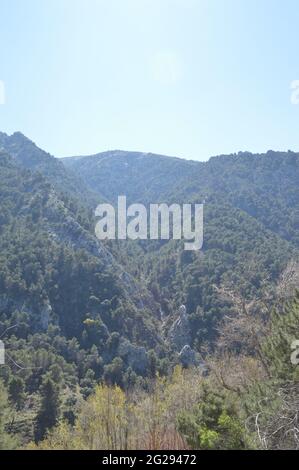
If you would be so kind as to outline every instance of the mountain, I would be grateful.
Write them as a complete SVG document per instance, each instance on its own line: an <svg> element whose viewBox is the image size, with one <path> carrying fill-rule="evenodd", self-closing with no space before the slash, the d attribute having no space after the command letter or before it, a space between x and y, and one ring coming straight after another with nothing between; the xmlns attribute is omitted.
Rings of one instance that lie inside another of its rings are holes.
<svg viewBox="0 0 299 470"><path fill-rule="evenodd" d="M126 256L126 250L133 245L126 242L124 261L141 279L145 279L166 316L171 315L182 302L186 305L192 327L192 344L198 347L206 341L210 344L215 337L219 320L229 313L231 308L216 292L215 287L229 283L249 297L258 296L266 288L275 284L288 260L298 256L299 200L299 155L291 152L285 153L269 151L265 154L257 155L246 153L215 157L206 162L187 161L169 157L133 152L112 151L92 156L63 159L64 165L78 174L90 188L115 203L118 195L126 194L129 202L155 203L160 202L173 203L204 202L204 249L199 253L184 252L179 242L135 242L133 254Z"/></svg>
<svg viewBox="0 0 299 470"><path fill-rule="evenodd" d="M202 165L201 163L183 160L177 158L158 155L135 152L115 151L110 151L91 156L79 157L70 157L62 159L66 168L73 170L75 174L80 174L82 178L89 187L99 194L103 194L106 199L112 201L116 201L118 195L123 194L127 196L128 201L138 202L139 200L145 203L150 202L155 198L165 197L180 185L186 178L191 177L195 170Z"/></svg>
<svg viewBox="0 0 299 470"><path fill-rule="evenodd" d="M190 326L191 346L201 350L201 345L208 343L212 345L217 335L217 324L233 308L216 292L215 287L232 283L249 297L257 296L265 288L276 283L288 260L298 257L299 195L297 182L299 178L299 155L291 152L283 153L270 151L266 154L256 155L245 153L211 158L208 162L198 162L138 152L113 151L86 156L57 159L43 151L19 132L9 136L0 133L0 143L17 167L28 169L33 174L40 173L52 187L56 197L69 207L75 206L78 214L75 222L69 218L46 221L47 231L61 243L73 243L72 247L83 249L93 256L104 258L113 271L117 271L127 297L131 297L137 309L148 308L154 323L162 314L163 320L160 326L151 327L157 332L157 342L161 341L161 335L167 338L167 330L176 319L179 305L186 304ZM106 241L99 249L94 236L94 220L91 209L103 200L115 203L119 195L126 195L129 202L164 202L169 203L204 202L204 246L201 252L184 252L182 242L166 241ZM89 242L75 232L70 236L70 227L77 225L87 230Z"/></svg>
<svg viewBox="0 0 299 470"><path fill-rule="evenodd" d="M241 152L237 154L214 157L207 162L198 162L157 155L134 152L112 151L84 157L73 157L62 159L66 168L71 169L84 180L87 185L99 194L103 194L108 200L115 201L118 195L123 194L127 195L129 201L157 202L162 201L167 202L171 200L183 201L222 200L247 213L258 220L267 228L278 233L282 237L298 245L299 214L298 210L299 200L298 182L299 172L299 154L292 152L278 152L270 151L265 154L252 154L248 152Z"/></svg>
<svg viewBox="0 0 299 470"><path fill-rule="evenodd" d="M33 439L33 418L38 412L35 397L42 394L44 380L48 377L61 387L62 413L72 423L76 403L90 395L99 381L119 385L129 393L133 386L150 391L154 377L168 375L176 364L205 367L206 355L219 352L219 337L225 319L238 319L239 312L232 298L222 293L228 291L255 308L256 319L267 320L268 310L257 308L265 297L269 308L275 304L277 286L289 261L299 259L299 154L270 151L260 155L244 153L211 158L208 162L188 161L172 157L134 152L112 151L90 156L58 159L46 153L19 132L9 136L0 132L0 335L5 343L7 364L0 369L0 377L9 389L17 371L29 403L13 424L13 433L21 432L23 442ZM115 204L119 195L126 195L129 203L204 203L204 242L202 250L195 252L185 251L183 240L108 240L101 242L96 238L94 208L103 201ZM236 354L243 348L239 343Z"/></svg>
<svg viewBox="0 0 299 470"><path fill-rule="evenodd" d="M146 375L150 361L149 351L155 347L157 361L166 355L166 346L163 341L158 320L158 306L148 291L127 273L105 246L95 238L93 219L88 210L69 194L62 193L53 186L47 175L24 167L23 160L2 152L0 159L0 330L7 352L7 367L1 368L0 373L8 383L17 370L25 382L28 393L33 394L38 390L44 375L54 368L57 372L69 393L73 393L79 385L83 393L89 394L95 382L105 374L108 380L118 373L118 381L128 368L132 374ZM34 162L41 169L45 163ZM49 166L55 165L50 158ZM26 156L26 167L30 159Z"/></svg>
<svg viewBox="0 0 299 470"><path fill-rule="evenodd" d="M75 174L70 170L67 170L61 161L53 156L37 147L35 143L19 132L16 132L10 136L0 132L0 149L10 155L20 166L39 173L43 174L52 185L61 193L68 194L79 200L87 206L91 206L96 204L97 200L95 196L83 182L80 177Z"/></svg>

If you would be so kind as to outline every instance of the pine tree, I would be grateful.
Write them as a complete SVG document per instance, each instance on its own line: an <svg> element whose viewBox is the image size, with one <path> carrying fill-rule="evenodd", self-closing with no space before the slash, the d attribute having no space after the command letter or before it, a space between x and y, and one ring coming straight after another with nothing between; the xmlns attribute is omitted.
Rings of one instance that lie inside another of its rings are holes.
<svg viewBox="0 0 299 470"><path fill-rule="evenodd" d="M271 322L271 330L270 334L263 344L263 351L265 359L271 372L271 378L278 381L293 380L298 380L299 376L299 371L297 366L293 364L291 360L292 350L292 344L295 340L299 340L299 293L297 293L296 297L291 303L287 305L283 313L277 311L273 312Z"/></svg>
<svg viewBox="0 0 299 470"><path fill-rule="evenodd" d="M298 408L299 366L292 362L292 343L299 340L299 294L297 293L296 298L281 311L276 310L272 315L270 333L262 344L262 352L269 369L270 375L266 380L260 383L256 383L251 387L247 396L243 396L243 407L251 424L257 445L262 448L281 449L289 449L296 448L298 435L298 423L297 412Z"/></svg>
<svg viewBox="0 0 299 470"><path fill-rule="evenodd" d="M5 427L7 420L7 414L9 410L8 399L7 394L2 382L0 380L0 450L7 450L11 449L15 447L15 442L12 437L8 434L5 428Z"/></svg>
<svg viewBox="0 0 299 470"><path fill-rule="evenodd" d="M239 412L236 405L227 394L224 390L212 390L206 383L202 388L201 402L195 406L192 412L184 412L179 415L178 420L178 428L191 448L200 449L245 449L247 437L245 429L240 419Z"/></svg>
<svg viewBox="0 0 299 470"><path fill-rule="evenodd" d="M60 412L59 388L50 377L46 377L43 382L41 389L41 404L39 412L36 419L35 438L36 442L37 442L43 439L48 431L57 424Z"/></svg>
<svg viewBox="0 0 299 470"><path fill-rule="evenodd" d="M15 404L17 410L21 409L24 403L25 397L25 384L23 379L19 377L13 377L10 382L9 385L9 397L13 404Z"/></svg>

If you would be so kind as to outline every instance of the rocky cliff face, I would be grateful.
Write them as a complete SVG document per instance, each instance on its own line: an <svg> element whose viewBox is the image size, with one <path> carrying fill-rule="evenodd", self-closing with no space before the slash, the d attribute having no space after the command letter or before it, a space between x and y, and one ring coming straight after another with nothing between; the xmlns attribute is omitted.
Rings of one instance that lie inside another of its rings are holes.
<svg viewBox="0 0 299 470"><path fill-rule="evenodd" d="M168 339L173 348L177 351L181 351L184 346L190 344L191 340L190 331L190 327L188 317L186 310L186 308L183 304L179 309L178 316L174 322L171 326L168 333Z"/></svg>
<svg viewBox="0 0 299 470"><path fill-rule="evenodd" d="M190 347L191 341L191 333L189 320L185 305L182 305L179 309L178 315L177 317L170 327L167 337L168 341L173 349L178 353L178 358L183 367L197 366L202 365L199 355Z"/></svg>

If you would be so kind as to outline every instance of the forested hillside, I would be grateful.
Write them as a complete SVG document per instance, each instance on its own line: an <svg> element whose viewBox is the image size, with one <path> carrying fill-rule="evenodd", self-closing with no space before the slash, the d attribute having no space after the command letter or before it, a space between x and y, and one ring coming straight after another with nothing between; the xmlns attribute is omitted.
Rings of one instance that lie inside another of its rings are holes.
<svg viewBox="0 0 299 470"><path fill-rule="evenodd" d="M130 382L130 374L137 377L135 370L141 377L146 376L150 362L150 350L155 348L154 358L159 362L159 355L165 357L165 349L159 337L159 327L157 323L157 307L149 293L124 271L105 247L101 246L93 234L91 212L76 204L76 200L57 193L53 187L42 175L20 167L13 158L5 154L0 154L1 177L0 182L1 233L0 244L0 332L6 348L6 366L1 367L0 373L8 385L17 376L23 391L33 398L38 393L46 373L55 373L60 386L64 387L65 401L76 398L78 385L82 394L86 396L91 392L95 383L103 377L121 384ZM28 412L36 412L38 401L31 398ZM32 436L33 428L31 423L25 432ZM26 421L26 414L19 419Z"/></svg>
<svg viewBox="0 0 299 470"><path fill-rule="evenodd" d="M296 408L297 369L290 362L290 342L298 337L298 301L294 300L299 280L299 154L271 152L261 155L246 153L215 157L204 163L149 154L114 151L87 157L73 157L61 160L47 154L19 132L10 136L0 133L0 336L6 347L6 364L0 366L0 399L3 412L0 416L0 449L39 445L43 448L215 448L296 447L296 425L273 439L275 421L271 420L289 399ZM195 202L204 204L204 246L200 252L184 252L183 241L98 241L94 234L96 205L104 200L116 204L118 195L126 195L129 203L180 203ZM267 397L258 434L255 421L261 396ZM106 412L107 401L120 421L111 423ZM100 427L94 430L96 418Z"/></svg>
<svg viewBox="0 0 299 470"><path fill-rule="evenodd" d="M133 256L127 257L128 243L117 245L117 251L125 251L122 259L134 273L144 279L167 315L173 313L182 302L186 305L192 327L192 335L197 347L207 340L210 346L219 319L230 311L231 307L219 295L215 286L232 285L249 298L254 298L276 283L288 260L298 256L299 202L299 155L291 152L287 153L271 152L261 155L246 153L212 158L206 163L183 160L155 155L114 151L87 157L68 158L63 160L66 166L78 174L91 189L116 204L117 195L125 194L130 202L141 202L145 204L158 202L175 203L195 202L204 204L204 249L198 253L185 252L181 243L152 242L129 245Z"/></svg>

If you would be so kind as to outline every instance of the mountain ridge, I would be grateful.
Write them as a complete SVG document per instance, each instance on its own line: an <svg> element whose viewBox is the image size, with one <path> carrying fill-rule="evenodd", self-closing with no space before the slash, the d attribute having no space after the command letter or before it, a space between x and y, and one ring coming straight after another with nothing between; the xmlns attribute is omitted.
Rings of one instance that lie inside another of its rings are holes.
<svg viewBox="0 0 299 470"><path fill-rule="evenodd" d="M293 152L280 153L271 151L257 155L246 152L211 158L207 163L141 152L109 151L89 156L58 159L41 150L32 142L20 133L16 133L11 136L0 134L0 143L12 156L14 163L31 171L42 173L60 194L65 193L67 198L76 198L78 204L87 207L93 225L92 207L103 201L114 203L119 195L127 195L128 203L141 202L147 205L152 202L205 203L204 245L201 254L183 252L181 242L132 242L107 241L105 250L116 260L115 269L119 266L129 276L149 291L157 305L171 318L181 303L186 303L190 317L198 318L194 338L212 338L215 333L217 305L221 302L211 290L207 276L218 284L224 282L234 271L240 273L251 254L255 257L256 269L265 275L270 270L271 283L276 279L284 264L298 252L299 240L297 227L299 197L297 181L299 177L299 155ZM207 326L205 317L199 319L198 308L215 317ZM254 286L254 281L249 278L246 287L249 296L259 287ZM277 259L270 259L270 252L277 253ZM207 300L212 295L213 302Z"/></svg>

